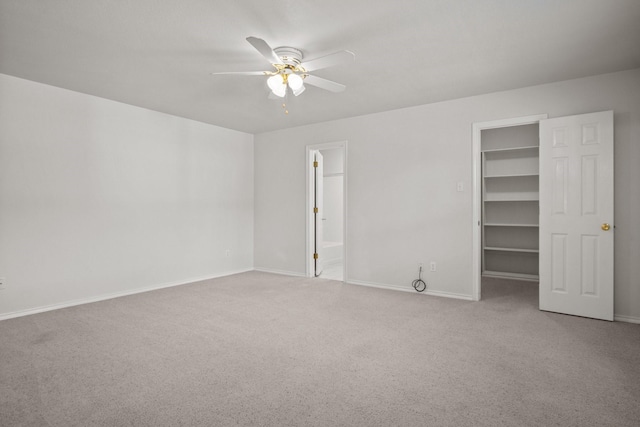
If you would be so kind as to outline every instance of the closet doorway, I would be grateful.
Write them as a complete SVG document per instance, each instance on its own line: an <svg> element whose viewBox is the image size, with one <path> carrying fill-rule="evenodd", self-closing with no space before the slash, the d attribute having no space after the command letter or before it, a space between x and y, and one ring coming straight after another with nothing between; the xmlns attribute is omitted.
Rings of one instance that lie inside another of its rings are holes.
<svg viewBox="0 0 640 427"><path fill-rule="evenodd" d="M481 277L508 277L514 279L539 281L539 310L614 321L614 222L613 110L547 119L545 115L473 124L474 188L473 275L473 297L478 301L481 297Z"/></svg>
<svg viewBox="0 0 640 427"><path fill-rule="evenodd" d="M346 202L347 198L346 185L346 165L347 145L346 141L342 142L313 145L307 147L307 277L319 277L333 280L346 281Z"/></svg>
<svg viewBox="0 0 640 427"><path fill-rule="evenodd" d="M481 300L482 277L512 279L538 282L539 278L539 121L547 118L546 114L473 124L475 194L474 201L474 218L477 228L474 234L474 300Z"/></svg>

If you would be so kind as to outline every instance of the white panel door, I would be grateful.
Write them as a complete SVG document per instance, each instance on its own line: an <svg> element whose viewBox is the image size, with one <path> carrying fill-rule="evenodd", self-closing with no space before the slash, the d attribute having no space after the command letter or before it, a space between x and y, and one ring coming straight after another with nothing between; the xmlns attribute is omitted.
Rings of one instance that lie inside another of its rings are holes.
<svg viewBox="0 0 640 427"><path fill-rule="evenodd" d="M602 112L544 120L540 122L540 239L539 291L541 310L613 321L613 252L614 248L613 213L613 111Z"/></svg>
<svg viewBox="0 0 640 427"><path fill-rule="evenodd" d="M314 256L315 274L316 277L320 276L323 270L323 246L324 242L323 235L323 223L322 219L324 214L323 204L324 198L323 175L323 157L320 151L316 151L314 155L314 219L314 236L315 252Z"/></svg>

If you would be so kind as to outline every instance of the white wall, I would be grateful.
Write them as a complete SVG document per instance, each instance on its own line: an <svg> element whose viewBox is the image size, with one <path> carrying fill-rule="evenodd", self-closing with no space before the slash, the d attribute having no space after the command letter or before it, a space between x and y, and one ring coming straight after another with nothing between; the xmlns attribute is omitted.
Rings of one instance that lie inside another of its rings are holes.
<svg viewBox="0 0 640 427"><path fill-rule="evenodd" d="M51 306L61 305L246 270L253 268L253 135L246 134L0 74L0 276L6 277L6 289L0 291L0 317Z"/></svg>
<svg viewBox="0 0 640 427"><path fill-rule="evenodd" d="M323 239L325 243L329 242L340 243L343 241L343 175L336 175L324 177L323 188Z"/></svg>
<svg viewBox="0 0 640 427"><path fill-rule="evenodd" d="M343 183L344 149L341 147L332 149L320 150L323 157L323 219L323 240L326 242L343 242ZM335 253L340 253L342 249L338 249Z"/></svg>
<svg viewBox="0 0 640 427"><path fill-rule="evenodd" d="M417 262L438 262L438 271L424 275L430 291L471 297L472 257L472 123L544 113L554 117L606 110L615 111L615 206L616 212L615 314L640 320L640 222L640 109L640 69L466 98L256 135L255 140L255 267L305 274L305 145L348 140L348 280L410 289L410 283L417 275ZM455 192L458 180L464 183L465 192Z"/></svg>

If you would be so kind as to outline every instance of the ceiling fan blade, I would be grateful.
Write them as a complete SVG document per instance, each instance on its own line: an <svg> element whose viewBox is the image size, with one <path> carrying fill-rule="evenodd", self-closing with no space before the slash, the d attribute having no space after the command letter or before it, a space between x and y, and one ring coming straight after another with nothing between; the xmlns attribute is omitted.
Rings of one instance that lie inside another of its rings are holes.
<svg viewBox="0 0 640 427"><path fill-rule="evenodd" d="M264 40L256 37L251 36L246 38L246 39L254 48L260 52L264 58L272 64L283 64L282 60Z"/></svg>
<svg viewBox="0 0 640 427"><path fill-rule="evenodd" d="M259 75L263 76L268 74L268 72L260 71L249 71L247 72L221 72L209 73L212 75Z"/></svg>
<svg viewBox="0 0 640 427"><path fill-rule="evenodd" d="M307 84L314 86L336 93L343 92L346 88L346 86L332 81L315 76L310 75L306 75L303 81Z"/></svg>
<svg viewBox="0 0 640 427"><path fill-rule="evenodd" d="M345 64L351 62L355 59L355 54L349 51L344 50L311 60L300 65L307 71L312 71L329 67L339 65Z"/></svg>

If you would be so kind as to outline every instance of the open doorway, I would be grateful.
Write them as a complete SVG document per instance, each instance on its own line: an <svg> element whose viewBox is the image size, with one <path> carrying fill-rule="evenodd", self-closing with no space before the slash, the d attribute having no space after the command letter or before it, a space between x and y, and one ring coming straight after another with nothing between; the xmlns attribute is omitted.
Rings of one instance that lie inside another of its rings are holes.
<svg viewBox="0 0 640 427"><path fill-rule="evenodd" d="M485 291L485 278L523 282L527 280L536 282L540 310L613 321L614 317L613 293L614 235L611 223L614 217L613 206L613 111L604 111L548 119L544 115L473 124L474 187L473 281L474 299L479 300Z"/></svg>
<svg viewBox="0 0 640 427"><path fill-rule="evenodd" d="M474 220L473 287L475 300L480 300L482 286L485 281L495 284L517 281L538 282L539 245L539 123L547 115L539 115L518 118L478 123L473 124L474 188Z"/></svg>
<svg viewBox="0 0 640 427"><path fill-rule="evenodd" d="M308 179L307 192L307 276L323 278L342 281L346 281L346 149L346 142L322 144L307 146L307 175Z"/></svg>

